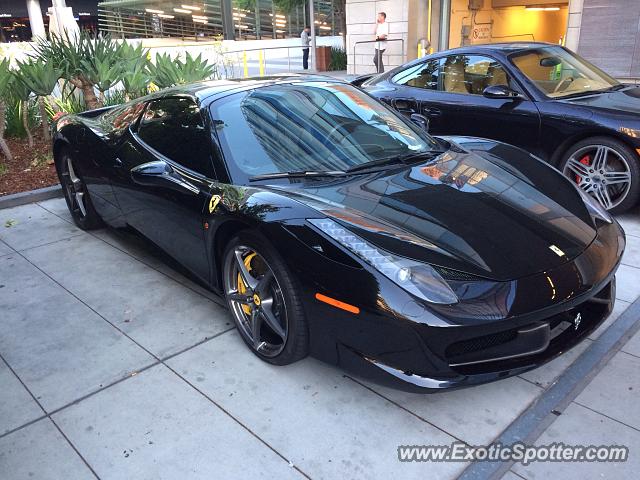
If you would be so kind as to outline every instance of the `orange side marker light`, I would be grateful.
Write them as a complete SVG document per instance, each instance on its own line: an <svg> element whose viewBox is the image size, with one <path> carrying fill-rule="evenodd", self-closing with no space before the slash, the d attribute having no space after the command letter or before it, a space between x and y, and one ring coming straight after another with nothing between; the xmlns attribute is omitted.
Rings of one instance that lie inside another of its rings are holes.
<svg viewBox="0 0 640 480"><path fill-rule="evenodd" d="M315 293L315 298L319 301L323 302L335 307L349 312L355 314L359 314L361 310L357 307L344 302L340 301L319 293Z"/></svg>

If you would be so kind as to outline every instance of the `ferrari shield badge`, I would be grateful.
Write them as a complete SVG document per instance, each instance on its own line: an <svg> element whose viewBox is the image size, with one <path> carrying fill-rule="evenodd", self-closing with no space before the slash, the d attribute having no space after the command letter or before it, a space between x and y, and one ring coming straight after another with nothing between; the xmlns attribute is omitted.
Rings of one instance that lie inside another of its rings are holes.
<svg viewBox="0 0 640 480"><path fill-rule="evenodd" d="M209 213L213 213L216 209L221 200L222 197L219 195L213 195L210 200L208 208L209 209Z"/></svg>

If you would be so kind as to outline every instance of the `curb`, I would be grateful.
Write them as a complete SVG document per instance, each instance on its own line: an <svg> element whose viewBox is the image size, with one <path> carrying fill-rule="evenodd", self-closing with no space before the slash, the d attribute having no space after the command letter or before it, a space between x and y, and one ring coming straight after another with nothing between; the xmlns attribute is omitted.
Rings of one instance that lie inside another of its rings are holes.
<svg viewBox="0 0 640 480"><path fill-rule="evenodd" d="M4 209L50 199L62 197L63 193L61 185L57 184L56 185L29 191L17 193L1 197L0 198L0 209Z"/></svg>

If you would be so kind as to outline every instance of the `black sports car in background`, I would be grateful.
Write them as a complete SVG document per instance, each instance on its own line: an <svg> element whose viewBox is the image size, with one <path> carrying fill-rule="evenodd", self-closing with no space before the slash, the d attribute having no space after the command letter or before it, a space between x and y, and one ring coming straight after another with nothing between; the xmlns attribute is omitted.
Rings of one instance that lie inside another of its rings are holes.
<svg viewBox="0 0 640 480"><path fill-rule="evenodd" d="M422 391L470 385L514 375L544 363L584 339L611 311L615 296L614 277L625 243L621 228L604 209L555 170L516 147L480 138L432 138L420 126L421 116L410 121L353 86L323 77L288 77L212 82L167 90L118 107L63 117L55 127L54 158L74 221L85 230L104 224L133 227L175 258L210 288L224 295L244 343L260 358L274 364L288 364L309 354L398 387Z"/></svg>
<svg viewBox="0 0 640 480"><path fill-rule="evenodd" d="M620 213L637 204L640 197L640 86L622 84L586 61L561 46L542 43L509 43L462 47L421 58L373 78L361 77L355 82L368 92L407 114L420 113L430 118L430 132L436 135L468 135L498 140L521 147L557 167L611 212Z"/></svg>

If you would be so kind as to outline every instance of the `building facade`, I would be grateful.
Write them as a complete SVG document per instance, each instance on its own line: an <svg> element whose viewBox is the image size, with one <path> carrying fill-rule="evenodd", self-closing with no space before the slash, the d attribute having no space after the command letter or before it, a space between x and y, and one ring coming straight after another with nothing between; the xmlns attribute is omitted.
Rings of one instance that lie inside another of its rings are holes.
<svg viewBox="0 0 640 480"><path fill-rule="evenodd" d="M540 41L562 44L575 51L616 77L623 79L640 79L640 0L385 0L347 0L346 10L348 67L351 74L364 74L375 70L372 60L376 13L382 11L386 12L390 33L384 60L387 65L397 65L426 53L472 44L512 41Z"/></svg>

